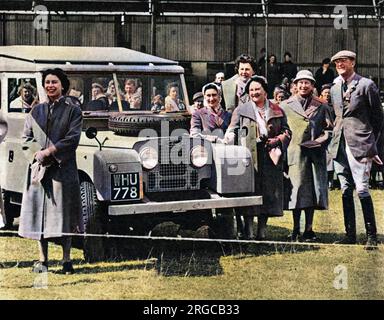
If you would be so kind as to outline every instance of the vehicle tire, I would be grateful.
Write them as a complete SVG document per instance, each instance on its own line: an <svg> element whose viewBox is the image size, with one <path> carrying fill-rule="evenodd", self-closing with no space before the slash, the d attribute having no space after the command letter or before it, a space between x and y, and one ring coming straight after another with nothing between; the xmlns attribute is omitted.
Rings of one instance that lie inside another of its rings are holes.
<svg viewBox="0 0 384 320"><path fill-rule="evenodd" d="M114 113L109 119L108 123L109 129L119 135L133 136L137 136L141 130L146 129L152 129L156 131L158 135L161 135L161 125L164 121L169 127L169 134L171 134L173 130L178 129L184 129L189 131L190 127L190 116L185 114L165 114L143 113L136 113L132 114L126 113Z"/></svg>
<svg viewBox="0 0 384 320"><path fill-rule="evenodd" d="M107 221L106 216L106 211L101 203L97 199L95 187L90 181L82 181L80 184L80 188L84 229L85 234L103 234L105 233ZM84 257L87 262L95 262L103 260L105 257L104 237L86 236L84 238L83 247Z"/></svg>
<svg viewBox="0 0 384 320"><path fill-rule="evenodd" d="M6 223L4 229L9 230L13 229L13 225L14 219L20 215L20 206L16 204L11 203L11 193L5 190L2 190L3 203L4 207L4 214L6 221Z"/></svg>

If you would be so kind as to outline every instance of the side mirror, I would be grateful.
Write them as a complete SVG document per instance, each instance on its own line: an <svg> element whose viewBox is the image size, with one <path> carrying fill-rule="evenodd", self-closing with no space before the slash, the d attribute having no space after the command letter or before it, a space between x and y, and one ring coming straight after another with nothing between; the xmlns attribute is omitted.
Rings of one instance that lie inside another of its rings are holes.
<svg viewBox="0 0 384 320"><path fill-rule="evenodd" d="M87 128L85 133L86 133L87 138L92 139L96 138L97 134L97 129L94 127L91 127Z"/></svg>
<svg viewBox="0 0 384 320"><path fill-rule="evenodd" d="M94 127L90 127L86 129L85 133L87 138L91 139L95 139L97 142L99 146L99 150L102 150L102 147L104 144L108 139L108 137L105 137L104 141L102 143L98 140L97 135L97 129Z"/></svg>

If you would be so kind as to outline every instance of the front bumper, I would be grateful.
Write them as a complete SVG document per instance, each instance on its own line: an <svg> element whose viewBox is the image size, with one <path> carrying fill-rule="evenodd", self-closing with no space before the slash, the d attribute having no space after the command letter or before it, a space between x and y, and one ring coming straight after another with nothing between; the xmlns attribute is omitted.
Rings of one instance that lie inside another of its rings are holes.
<svg viewBox="0 0 384 320"><path fill-rule="evenodd" d="M111 205L108 208L108 214L112 216L153 213L168 212L183 212L195 210L214 209L227 208L244 207L262 205L262 196L252 196L230 197L225 197L212 193L210 199L188 200L178 201L158 202L150 201L137 204Z"/></svg>

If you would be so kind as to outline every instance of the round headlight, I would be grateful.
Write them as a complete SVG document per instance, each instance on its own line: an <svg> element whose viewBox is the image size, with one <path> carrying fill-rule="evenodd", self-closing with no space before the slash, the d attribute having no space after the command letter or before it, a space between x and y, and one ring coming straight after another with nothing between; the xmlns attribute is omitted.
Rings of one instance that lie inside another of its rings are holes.
<svg viewBox="0 0 384 320"><path fill-rule="evenodd" d="M155 148L151 147L145 147L140 150L139 155L142 162L143 167L146 169L153 169L158 163L158 153Z"/></svg>
<svg viewBox="0 0 384 320"><path fill-rule="evenodd" d="M206 148L202 146L195 146L191 151L191 161L193 165L199 168L202 167L208 163L208 152Z"/></svg>

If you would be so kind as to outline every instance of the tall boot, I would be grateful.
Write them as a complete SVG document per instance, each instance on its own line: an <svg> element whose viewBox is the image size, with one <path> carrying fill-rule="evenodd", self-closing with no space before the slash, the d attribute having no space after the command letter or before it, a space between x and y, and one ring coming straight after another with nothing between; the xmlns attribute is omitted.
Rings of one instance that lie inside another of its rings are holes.
<svg viewBox="0 0 384 320"><path fill-rule="evenodd" d="M245 239L252 239L254 238L253 229L253 224L254 216L246 215L242 218L244 218L245 228L245 234L244 232Z"/></svg>
<svg viewBox="0 0 384 320"><path fill-rule="evenodd" d="M356 244L356 227L355 210L353 194L343 194L342 197L343 210L345 230L346 231L346 235L342 240L334 242L337 244Z"/></svg>
<svg viewBox="0 0 384 320"><path fill-rule="evenodd" d="M239 209L235 209L236 221L237 235L239 239L242 239L244 236L244 225L242 219L241 211Z"/></svg>
<svg viewBox="0 0 384 320"><path fill-rule="evenodd" d="M298 241L300 238L300 225L301 209L294 209L292 213L293 219L293 228L292 235L291 233L288 237L288 241Z"/></svg>
<svg viewBox="0 0 384 320"><path fill-rule="evenodd" d="M369 197L360 198L364 219L367 237L367 241L365 247L366 250L370 250L377 249L377 231L375 218L374 209L371 196L367 196Z"/></svg>
<svg viewBox="0 0 384 320"><path fill-rule="evenodd" d="M260 240L261 241L266 239L266 234L267 226L268 216L264 215L259 215L258 218L257 235L256 240Z"/></svg>

